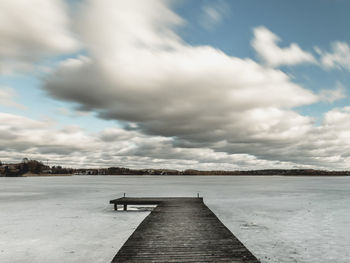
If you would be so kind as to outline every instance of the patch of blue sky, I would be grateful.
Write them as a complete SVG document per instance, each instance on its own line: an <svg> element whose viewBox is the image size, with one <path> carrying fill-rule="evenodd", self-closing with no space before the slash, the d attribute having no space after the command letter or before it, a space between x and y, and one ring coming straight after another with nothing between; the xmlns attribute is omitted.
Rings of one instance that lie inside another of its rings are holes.
<svg viewBox="0 0 350 263"><path fill-rule="evenodd" d="M253 37L252 29L258 26L264 26L279 36L282 40L281 45L288 46L291 42L296 42L304 49L311 52L315 46L328 49L331 42L337 40L350 42L350 36L347 27L350 23L350 18L348 12L350 5L349 1L336 0L312 1L297 0L293 1L269 0L262 1L252 0L245 0L225 1L229 6L229 10L230 14L225 16L220 23L217 24L213 30L208 31L200 25L199 18L203 12L202 7L209 4L215 6L216 0L207 1L182 1L183 4L175 6L176 12L187 21L186 25L178 29L181 35L188 43L196 45L211 45L224 51L229 55L240 57L254 57L254 52L249 44Z"/></svg>
<svg viewBox="0 0 350 263"><path fill-rule="evenodd" d="M342 108L348 106L349 102L350 88L350 76L348 72L340 70L325 70L318 67L297 67L293 69L293 73L296 77L293 81L297 83L303 87L313 91L318 94L324 90L334 90L340 87L344 88L344 98L342 98L332 101L323 100L316 103L295 108L296 111L303 115L307 116L311 116L315 118L316 124L321 124L325 113L335 108Z"/></svg>
<svg viewBox="0 0 350 263"><path fill-rule="evenodd" d="M251 57L253 53L249 43L252 36L251 28L245 25L243 26L239 23L234 22L239 18L234 17L234 10L230 9L231 14L223 18L220 23L216 24L211 30L208 30L202 26L201 21L203 11L202 7L207 4L212 4L208 1L182 1L183 4L175 6L175 11L186 21L184 25L177 28L177 31L186 42L195 46L204 45L208 45L221 50L229 55L243 58L246 57Z"/></svg>

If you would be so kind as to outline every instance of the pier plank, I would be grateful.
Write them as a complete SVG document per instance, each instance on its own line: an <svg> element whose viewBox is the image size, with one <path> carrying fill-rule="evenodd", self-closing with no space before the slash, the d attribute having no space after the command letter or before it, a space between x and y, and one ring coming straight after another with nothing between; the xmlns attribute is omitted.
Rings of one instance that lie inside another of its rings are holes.
<svg viewBox="0 0 350 263"><path fill-rule="evenodd" d="M130 262L209 262L256 263L260 262L232 233L204 203L202 198L135 198L125 197L109 201L111 204L118 205L158 205L141 223L114 257L111 263Z"/></svg>

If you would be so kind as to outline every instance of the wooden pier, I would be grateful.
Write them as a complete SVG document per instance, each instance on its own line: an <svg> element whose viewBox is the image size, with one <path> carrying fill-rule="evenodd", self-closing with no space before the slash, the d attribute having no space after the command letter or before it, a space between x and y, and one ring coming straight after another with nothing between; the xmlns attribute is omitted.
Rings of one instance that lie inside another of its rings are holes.
<svg viewBox="0 0 350 263"><path fill-rule="evenodd" d="M208 262L256 263L260 262L230 231L203 202L203 198L134 198L125 197L109 201L117 209L118 205L122 205L126 211L128 205L158 205L143 221L125 243L113 259L111 263L124 262Z"/></svg>

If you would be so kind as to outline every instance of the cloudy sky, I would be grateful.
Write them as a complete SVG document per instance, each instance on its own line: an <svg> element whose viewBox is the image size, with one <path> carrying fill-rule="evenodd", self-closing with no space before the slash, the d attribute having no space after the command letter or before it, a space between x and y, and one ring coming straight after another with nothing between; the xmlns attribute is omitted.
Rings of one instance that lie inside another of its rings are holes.
<svg viewBox="0 0 350 263"><path fill-rule="evenodd" d="M7 162L19 161L24 157L45 161L52 165L80 167L97 167L120 166L133 168L218 169L312 168L337 170L350 169L350 34L348 29L350 2L346 0L283 1L277 0L179 0L175 1L145 0L0 0L0 160Z"/></svg>

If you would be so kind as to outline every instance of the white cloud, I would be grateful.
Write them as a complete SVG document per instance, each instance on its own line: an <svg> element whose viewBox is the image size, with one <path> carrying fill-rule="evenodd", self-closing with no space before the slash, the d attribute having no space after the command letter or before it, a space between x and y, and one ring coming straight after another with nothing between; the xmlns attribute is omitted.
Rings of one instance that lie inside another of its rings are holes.
<svg viewBox="0 0 350 263"><path fill-rule="evenodd" d="M30 1L22 0L12 0L10 1L0 1L0 73L12 73L18 71L25 71L31 69L33 63L45 56L58 54L75 51L79 45L69 30L70 24L69 18L67 14L67 9L63 1L59 0L34 0Z"/></svg>
<svg viewBox="0 0 350 263"><path fill-rule="evenodd" d="M2 105L8 107L12 107L23 110L27 108L25 106L14 101L16 94L14 89L6 87L0 87L0 105Z"/></svg>
<svg viewBox="0 0 350 263"><path fill-rule="evenodd" d="M254 29L254 38L251 43L253 47L261 59L268 65L272 67L277 67L283 65L294 65L304 63L316 63L316 61L312 54L308 52L302 50L296 43L292 43L289 47L282 48L277 45L281 40L280 38L265 27L261 26Z"/></svg>
<svg viewBox="0 0 350 263"><path fill-rule="evenodd" d="M337 100L341 99L346 98L346 91L344 87L341 83L338 83L335 89L329 90L321 90L321 92L319 94L320 100L326 101L331 103Z"/></svg>
<svg viewBox="0 0 350 263"><path fill-rule="evenodd" d="M208 30L212 30L215 26L219 25L230 12L230 7L225 1L221 0L214 0L216 1L212 1L204 3L201 8L202 13L201 14L198 19L199 22L201 26Z"/></svg>
<svg viewBox="0 0 350 263"><path fill-rule="evenodd" d="M317 47L315 48L316 52L320 54L321 56L321 61L323 66L328 69L336 68L341 69L345 69L350 70L350 49L349 45L345 42L336 41L338 42L332 42L332 49L330 53L322 51L321 49Z"/></svg>
<svg viewBox="0 0 350 263"><path fill-rule="evenodd" d="M350 107L345 107L343 108L337 108L330 111L326 113L324 120L324 125L327 127L340 127L344 129L350 128Z"/></svg>

